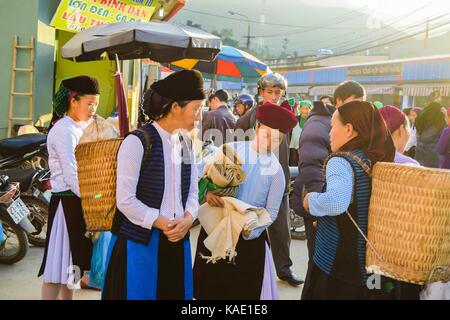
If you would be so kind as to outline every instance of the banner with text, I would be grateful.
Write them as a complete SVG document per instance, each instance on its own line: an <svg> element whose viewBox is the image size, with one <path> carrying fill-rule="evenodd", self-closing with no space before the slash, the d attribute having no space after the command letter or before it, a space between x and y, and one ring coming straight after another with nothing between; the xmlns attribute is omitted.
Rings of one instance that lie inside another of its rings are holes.
<svg viewBox="0 0 450 320"><path fill-rule="evenodd" d="M91 27L107 23L111 23L131 21L150 21L158 4L158 0L68 0L62 0L59 5L57 10L52 20L51 25L57 29L75 32L81 31Z"/></svg>

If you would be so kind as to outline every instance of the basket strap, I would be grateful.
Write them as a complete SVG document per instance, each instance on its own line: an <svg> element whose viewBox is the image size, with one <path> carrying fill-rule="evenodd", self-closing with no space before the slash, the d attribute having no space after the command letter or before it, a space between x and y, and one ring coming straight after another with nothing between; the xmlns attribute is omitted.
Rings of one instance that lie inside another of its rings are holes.
<svg viewBox="0 0 450 320"><path fill-rule="evenodd" d="M382 261L384 261L383 257L378 252L375 248L371 241L368 240L368 239L358 225L351 215L347 209L346 213L359 232L368 244L369 246L377 256L378 259Z"/></svg>
<svg viewBox="0 0 450 320"><path fill-rule="evenodd" d="M430 273L429 273L426 285L429 285L433 279L433 277L436 271L441 271L443 274L443 278L439 281L446 282L450 280L448 280L450 277L450 267L448 266L434 266Z"/></svg>
<svg viewBox="0 0 450 320"><path fill-rule="evenodd" d="M337 152L333 154L335 155L343 155L349 157L358 163L370 178L372 175L372 171L370 166L357 155L352 152ZM334 155L329 155L331 156L330 157Z"/></svg>
<svg viewBox="0 0 450 320"><path fill-rule="evenodd" d="M143 161L147 160L149 154L152 147L151 137L150 136L147 131L141 128L138 128L137 130L143 133L146 144L144 151Z"/></svg>

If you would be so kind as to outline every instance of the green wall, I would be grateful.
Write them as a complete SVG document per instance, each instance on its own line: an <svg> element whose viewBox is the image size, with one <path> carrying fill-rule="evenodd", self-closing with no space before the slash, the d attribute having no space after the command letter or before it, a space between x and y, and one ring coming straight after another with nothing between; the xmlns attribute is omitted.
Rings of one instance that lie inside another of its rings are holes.
<svg viewBox="0 0 450 320"><path fill-rule="evenodd" d="M52 98L62 79L83 74L93 76L99 80L101 93L99 112L102 116L107 116L115 109L115 100L114 79L115 63L106 61L82 63L76 63L61 58L59 48L67 42L73 35L72 33L56 30L49 25L58 5L61 0L0 0L0 63L2 70L0 74L0 139L5 138L7 134L12 56L13 35L18 35L20 44L27 44L32 35L35 39L35 54L34 93L33 102L35 122L40 115L52 112ZM28 116L28 99L24 97L16 97L14 101L15 116ZM29 87L28 74L17 73L16 84L16 90L20 92L28 91ZM19 51L17 65L24 67L29 65L29 51Z"/></svg>
<svg viewBox="0 0 450 320"><path fill-rule="evenodd" d="M57 89L59 86L61 81L67 78L82 75L87 75L95 78L98 80L100 89L100 101L97 113L104 117L108 117L115 108L116 103L115 92L114 74L116 69L115 62L111 61L78 62L74 62L70 60L61 58L60 49L74 34L66 31L57 30L57 48L56 87Z"/></svg>

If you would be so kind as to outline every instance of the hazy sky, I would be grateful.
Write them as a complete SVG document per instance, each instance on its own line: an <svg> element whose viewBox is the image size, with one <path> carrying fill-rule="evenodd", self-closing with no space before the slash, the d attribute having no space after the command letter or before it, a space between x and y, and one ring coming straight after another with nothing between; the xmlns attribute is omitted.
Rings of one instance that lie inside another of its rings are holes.
<svg viewBox="0 0 450 320"><path fill-rule="evenodd" d="M362 44L366 41L386 37L389 41L394 37L421 32L416 38L423 38L427 18L431 19L430 27L446 23L448 24L429 33L431 37L442 34L450 29L450 0L190 0L184 9L175 17L175 21L184 23L188 20L201 24L207 31L226 29L232 29L235 37L241 41L241 45L245 45L245 36L247 32L247 23L242 17L232 16L227 11L232 10L245 15L256 23L251 23L251 35L257 37L251 40L253 45L259 42L272 46L280 48L285 37L289 38L289 52L297 51L301 54L307 54L321 48L332 48L338 51L346 51L356 44ZM264 11L266 25L257 23ZM243 21L232 21L237 18Z"/></svg>
<svg viewBox="0 0 450 320"><path fill-rule="evenodd" d="M376 18L381 20L383 23L388 24L399 15L417 10L417 12L412 13L410 17L403 19L392 26L401 28L411 24L418 20L424 19L428 17L432 18L442 14L448 14L447 18L450 20L450 1L446 0L280 0L283 1L287 1L293 5L297 5L303 3L313 6L320 6L325 8L340 7L344 7L358 10Z"/></svg>
<svg viewBox="0 0 450 320"><path fill-rule="evenodd" d="M406 31L405 27L416 21L425 19L428 17L432 18L442 14L448 13L447 17L450 22L450 0L265 0L267 9L266 16L266 21L279 22L273 19L277 12L286 10L299 12L299 22L307 17L302 18L302 9L305 5L309 7L316 7L331 12L336 8L343 8L355 10L373 17L373 21L368 21L368 29L375 25L379 21L385 24L390 24L396 19L408 13L412 13L410 17L404 18L391 26ZM247 15L256 20L260 17L263 0L189 0L186 8L195 8L199 10L217 13L226 15L227 11L224 12L220 10L225 3L230 10L240 11L245 10Z"/></svg>

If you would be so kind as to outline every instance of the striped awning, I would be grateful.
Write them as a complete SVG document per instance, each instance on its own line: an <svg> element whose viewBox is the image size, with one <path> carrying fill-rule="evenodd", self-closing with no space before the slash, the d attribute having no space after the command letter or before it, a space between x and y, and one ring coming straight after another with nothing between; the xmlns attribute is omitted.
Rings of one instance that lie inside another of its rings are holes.
<svg viewBox="0 0 450 320"><path fill-rule="evenodd" d="M395 85L363 85L367 94L374 94L387 95L391 95L395 94Z"/></svg>
<svg viewBox="0 0 450 320"><path fill-rule="evenodd" d="M315 86L311 88L310 88L309 92L310 96L317 96L324 95L333 94L335 89L338 87L336 86Z"/></svg>
<svg viewBox="0 0 450 320"><path fill-rule="evenodd" d="M288 87L286 91L287 93L292 94L300 93L305 94L309 93L309 86L288 86Z"/></svg>
<svg viewBox="0 0 450 320"><path fill-rule="evenodd" d="M439 91L442 97L443 96L450 96L450 85L431 85L411 84L407 84L409 85L405 85L401 86L403 96L418 96L425 97L429 96L432 92Z"/></svg>

